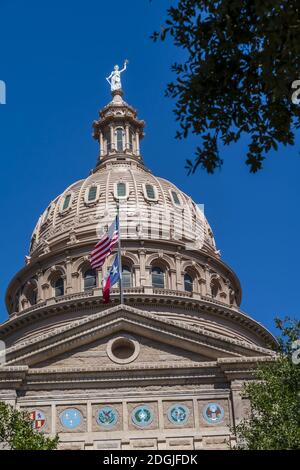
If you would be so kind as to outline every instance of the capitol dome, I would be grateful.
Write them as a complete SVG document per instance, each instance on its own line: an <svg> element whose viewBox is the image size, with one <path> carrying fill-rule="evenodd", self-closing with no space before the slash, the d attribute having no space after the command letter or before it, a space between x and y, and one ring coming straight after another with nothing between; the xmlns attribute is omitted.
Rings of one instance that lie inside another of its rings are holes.
<svg viewBox="0 0 300 470"><path fill-rule="evenodd" d="M30 247L30 257L35 258L41 256L49 250L56 250L75 240L77 243L96 242L115 215L117 200L121 205L121 224L122 238L140 240L144 238L173 241L182 245L187 244L195 249L202 249L218 257L212 231L200 207L188 196L167 180L154 176L144 164L140 152L140 141L143 136L144 122L137 119L137 112L124 101L121 94L115 93L112 101L100 113L100 120L94 122L94 137L100 142L100 155L95 170L85 179L72 184L59 196L50 203L39 219L32 236ZM123 191L122 195L117 193Z"/></svg>
<svg viewBox="0 0 300 470"><path fill-rule="evenodd" d="M90 176L71 185L47 207L45 211L40 217L33 233L30 246L30 257L35 258L41 256L49 250L57 250L72 242L81 243L96 243L108 224L113 220L116 210L116 201L120 200L121 214L121 229L122 239L133 239L140 240L145 239L173 241L182 245L187 244L195 249L202 249L215 256L219 256L216 249L212 231L201 209L194 203L192 199L167 180L154 176L144 165L142 161L136 162L127 152L125 160L120 162L117 155L112 159L103 162ZM124 194L121 200L118 193L120 186Z"/></svg>
<svg viewBox="0 0 300 470"><path fill-rule="evenodd" d="M60 434L61 448L140 448L159 448L187 448L213 448L227 448L234 422L241 418L248 405L241 399L241 382L253 378L255 364L271 360L273 353L269 348L276 343L269 331L241 310L241 287L237 275L221 258L215 244L213 233L203 211L187 194L165 179L154 176L144 163L140 148L145 122L138 119L136 110L124 101L122 89L112 91L112 100L99 113L98 119L93 122L93 136L98 144L98 156L95 167L88 177L72 184L50 203L38 220L33 232L25 265L12 279L7 290L6 301L9 317L0 327L0 339L6 343L6 364L0 367L0 379L5 389L2 395L11 403L43 417L44 433ZM99 270L92 269L90 258L91 251L113 221L118 209L120 215L121 261L124 302L116 285L112 288L110 305L104 304L102 294L102 282L113 261L116 248ZM146 410L150 421L139 428L139 410ZM75 430L70 428L67 417L73 415L79 419ZM104 410L112 415L111 428L105 428ZM182 422L176 422L178 408L185 417ZM218 420L210 417L211 409L218 410Z"/></svg>

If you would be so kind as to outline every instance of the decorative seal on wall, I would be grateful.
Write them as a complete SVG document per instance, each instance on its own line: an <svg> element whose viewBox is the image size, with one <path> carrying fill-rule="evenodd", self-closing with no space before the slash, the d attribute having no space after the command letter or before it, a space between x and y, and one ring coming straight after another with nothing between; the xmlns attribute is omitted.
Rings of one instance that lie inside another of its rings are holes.
<svg viewBox="0 0 300 470"><path fill-rule="evenodd" d="M152 423L153 419L153 413L151 409L147 406L146 405L142 405L137 407L132 411L132 421L136 426L140 427L144 427L148 426Z"/></svg>
<svg viewBox="0 0 300 470"><path fill-rule="evenodd" d="M83 419L82 415L80 411L74 408L68 408L62 412L60 416L60 419L62 426L68 429L74 429L78 427L79 427L83 420Z"/></svg>
<svg viewBox="0 0 300 470"><path fill-rule="evenodd" d="M105 406L97 410L96 416L96 420L99 426L102 426L107 428L112 427L117 423L118 419L118 412L113 408L109 406Z"/></svg>
<svg viewBox="0 0 300 470"><path fill-rule="evenodd" d="M175 404L168 409L167 415L170 422L177 425L181 425L185 424L188 420L189 416L190 413L188 408L184 405L180 404Z"/></svg>
<svg viewBox="0 0 300 470"><path fill-rule="evenodd" d="M222 406L216 403L210 403L204 407L203 412L203 416L206 422L210 424L216 424L221 422L224 418L224 410Z"/></svg>
<svg viewBox="0 0 300 470"><path fill-rule="evenodd" d="M32 420L32 425L35 430L37 430L41 429L45 426L46 422L46 418L44 413L42 411L38 410L32 410L29 415L31 420Z"/></svg>

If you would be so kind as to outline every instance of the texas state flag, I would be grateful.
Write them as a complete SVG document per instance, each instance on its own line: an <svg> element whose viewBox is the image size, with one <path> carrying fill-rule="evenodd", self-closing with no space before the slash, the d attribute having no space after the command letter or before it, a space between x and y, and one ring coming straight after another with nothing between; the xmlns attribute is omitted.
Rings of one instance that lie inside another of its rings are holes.
<svg viewBox="0 0 300 470"><path fill-rule="evenodd" d="M107 276L104 281L103 288L103 297L104 303L108 303L110 299L110 290L113 285L117 283L120 279L119 262L119 258L117 254Z"/></svg>

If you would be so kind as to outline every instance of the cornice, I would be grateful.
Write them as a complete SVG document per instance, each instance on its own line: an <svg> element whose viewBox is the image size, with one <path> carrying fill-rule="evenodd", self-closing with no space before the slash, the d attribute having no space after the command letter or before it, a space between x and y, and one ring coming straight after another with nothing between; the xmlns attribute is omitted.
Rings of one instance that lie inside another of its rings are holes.
<svg viewBox="0 0 300 470"><path fill-rule="evenodd" d="M124 329L136 334L154 339L163 343L174 345L184 350L192 351L201 355L205 355L216 359L223 356L236 357L246 355L254 356L256 352L265 355L270 355L271 351L209 331L204 328L193 326L180 321L163 318L155 314L124 305L120 305L75 321L44 334L31 338L8 349L6 353L7 363L12 364L16 363L29 364L41 362L46 355L48 358L76 348L112 334Z"/></svg>
<svg viewBox="0 0 300 470"><path fill-rule="evenodd" d="M36 368L0 366L0 384L2 389L58 389L63 388L74 389L98 387L102 388L135 386L136 387L144 387L150 385L169 385L174 386L189 383L229 383L233 390L240 390L245 380L255 380L255 369L258 364L269 362L275 359L262 356L258 356L250 359L246 357L219 359L215 361L196 363L186 361L180 364L173 362L162 364L149 364L141 363L137 366L132 364L118 366L114 365L94 367L48 367L40 369Z"/></svg>
<svg viewBox="0 0 300 470"><path fill-rule="evenodd" d="M184 295L179 290L177 296L174 290L171 295L155 294L145 294L142 288L138 288L125 295L125 303L127 306L131 305L136 308L140 306L148 308L152 305L166 306L170 309L170 313L174 315L178 315L178 321L184 322L184 314L191 312L196 313L203 309L206 313L212 313L215 317L226 318L235 323L241 325L244 329L254 333L271 345L277 344L271 333L254 320L236 308L230 308L222 303L202 298L198 300ZM100 309L105 312L108 308L103 304L102 295L100 292L93 291L67 295L60 299L50 299L34 306L28 310L11 318L0 326L0 338L5 339L5 337L21 329L24 325L28 325L43 319L51 317L69 311L91 310ZM177 308L180 307L182 314L173 313L171 308ZM113 293L112 298L113 302L118 302L118 295ZM155 316L159 317L159 314L152 312Z"/></svg>

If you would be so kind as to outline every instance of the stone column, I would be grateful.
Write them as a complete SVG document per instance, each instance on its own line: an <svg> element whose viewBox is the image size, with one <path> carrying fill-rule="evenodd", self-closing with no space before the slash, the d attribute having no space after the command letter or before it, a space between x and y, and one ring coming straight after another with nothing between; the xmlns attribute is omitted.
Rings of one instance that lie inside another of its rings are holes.
<svg viewBox="0 0 300 470"><path fill-rule="evenodd" d="M206 285L204 289L204 295L208 297L210 297L212 296L211 291L210 282L209 265L206 264L204 268L205 282Z"/></svg>
<svg viewBox="0 0 300 470"><path fill-rule="evenodd" d="M65 294L73 293L71 292L73 291L72 284L72 258L68 256L66 259L66 285Z"/></svg>
<svg viewBox="0 0 300 470"><path fill-rule="evenodd" d="M125 149L128 150L129 150L129 125L126 125L125 130Z"/></svg>
<svg viewBox="0 0 300 470"><path fill-rule="evenodd" d="M44 279L43 273L40 269L37 273L37 303L43 301L43 291L42 287Z"/></svg>
<svg viewBox="0 0 300 470"><path fill-rule="evenodd" d="M100 158L104 156L104 143L103 134L101 130L100 132L99 144L100 146Z"/></svg>
<svg viewBox="0 0 300 470"><path fill-rule="evenodd" d="M136 155L139 156L140 156L140 151L139 138L139 134L140 133L136 132Z"/></svg>
<svg viewBox="0 0 300 470"><path fill-rule="evenodd" d="M176 290L183 290L182 280L181 269L181 257L180 255L176 255L175 257L176 269Z"/></svg>
<svg viewBox="0 0 300 470"><path fill-rule="evenodd" d="M133 265L133 287L140 287L141 285L141 278L140 265Z"/></svg>
<svg viewBox="0 0 300 470"><path fill-rule="evenodd" d="M46 282L47 283L42 284L41 289L42 287L42 296L43 300L45 300L51 296L49 294L50 284Z"/></svg>
<svg viewBox="0 0 300 470"><path fill-rule="evenodd" d="M114 134L114 129L112 125L110 125L110 130L111 146L111 150L114 150L115 149Z"/></svg>
<svg viewBox="0 0 300 470"><path fill-rule="evenodd" d="M176 278L177 280L176 273L176 269L170 269L169 272L169 278L170 284L169 288L172 290L176 290L177 289Z"/></svg>
<svg viewBox="0 0 300 470"><path fill-rule="evenodd" d="M72 282L73 292L81 292L80 277L80 273L78 272L72 272L71 277L72 275Z"/></svg>
<svg viewBox="0 0 300 470"><path fill-rule="evenodd" d="M233 380L231 383L231 388L230 386L231 392L232 412L233 422L234 426L238 424L242 420L243 416L243 410L242 395L241 395L243 387L243 382L239 380Z"/></svg>
<svg viewBox="0 0 300 470"><path fill-rule="evenodd" d="M146 266L145 268L146 251L143 249L139 249L141 250L138 250L140 262L140 285L143 286L147 283Z"/></svg>

